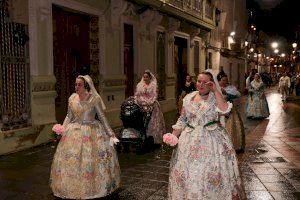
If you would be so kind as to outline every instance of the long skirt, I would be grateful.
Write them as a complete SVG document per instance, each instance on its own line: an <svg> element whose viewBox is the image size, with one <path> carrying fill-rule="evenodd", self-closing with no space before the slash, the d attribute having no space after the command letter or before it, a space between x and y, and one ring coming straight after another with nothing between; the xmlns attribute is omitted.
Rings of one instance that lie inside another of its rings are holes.
<svg viewBox="0 0 300 200"><path fill-rule="evenodd" d="M239 151L243 151L245 148L245 132L243 122L240 115L235 106L234 105L229 116L226 120L225 126L228 133L230 137L233 144L235 150Z"/></svg>
<svg viewBox="0 0 300 200"><path fill-rule="evenodd" d="M165 124L164 117L160 107L160 105L158 101L155 101L154 103L150 121L149 121L146 133L147 137L152 136L154 140L155 145L156 144L161 144L162 142L162 135L166 133L166 129Z"/></svg>
<svg viewBox="0 0 300 200"><path fill-rule="evenodd" d="M170 164L170 172L168 190L168 199L173 200L245 200L245 196L244 189L240 175L237 162L236 155L229 137L224 128L220 126L213 130L208 130L197 125L194 129L186 127L180 135L177 147L173 152Z"/></svg>
<svg viewBox="0 0 300 200"><path fill-rule="evenodd" d="M246 112L246 116L249 118L266 118L270 115L269 110L268 104L266 99L265 95L260 96L254 93L253 95L249 95L248 98Z"/></svg>
<svg viewBox="0 0 300 200"><path fill-rule="evenodd" d="M81 125L77 123L70 123L67 128L59 143L52 163L50 179L51 187L54 195L61 198L78 199L87 199L103 197L115 191L120 186L120 169L115 149L109 143L110 138L105 132L102 125L98 123L91 125Z"/></svg>

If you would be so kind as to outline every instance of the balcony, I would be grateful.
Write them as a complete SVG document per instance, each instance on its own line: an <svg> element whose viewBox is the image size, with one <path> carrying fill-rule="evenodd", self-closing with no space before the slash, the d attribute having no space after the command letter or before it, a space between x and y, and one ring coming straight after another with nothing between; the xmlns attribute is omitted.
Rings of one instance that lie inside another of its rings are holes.
<svg viewBox="0 0 300 200"><path fill-rule="evenodd" d="M172 16L176 18L180 18L184 20L188 21L199 26L201 26L207 29L214 29L216 25L215 22L215 7L207 0L131 0L140 4L141 4L149 6L163 13L165 13Z"/></svg>

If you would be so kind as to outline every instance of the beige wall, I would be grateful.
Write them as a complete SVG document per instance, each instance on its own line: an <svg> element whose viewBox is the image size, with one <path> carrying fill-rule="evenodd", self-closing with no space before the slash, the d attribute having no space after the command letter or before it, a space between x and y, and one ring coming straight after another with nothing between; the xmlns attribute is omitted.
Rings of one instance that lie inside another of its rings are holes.
<svg viewBox="0 0 300 200"><path fill-rule="evenodd" d="M120 3L119 11L112 14L111 11L115 8L116 4L112 5L110 0L15 0L15 20L29 25L29 56L31 80L31 92L32 126L23 130L17 130L1 134L0 141L0 154L17 151L49 141L53 136L51 129L52 125L56 123L55 112L55 100L56 96L55 85L56 81L53 70L53 56L52 3L75 11L99 17L100 59L99 75L102 82L99 89L104 101L107 106L106 115L112 127L117 127L122 125L119 117L121 104L125 98L125 87L124 83L125 77L123 73L123 23L131 23L134 27L134 51L135 77L140 78L145 69L149 69L156 73L156 60L155 56L156 40L152 33L149 30L149 26L146 27L146 37L141 37L140 27L144 21L140 20L139 16L133 13L137 10L127 5L127 1L114 1ZM160 102L162 106L163 111L166 112L176 109L175 94L175 83L173 42L172 38L175 30L166 24L164 26L158 22L150 20L151 24L151 29L164 30L166 37L165 51L166 67L166 100ZM188 66L189 70L193 70L193 50L188 41ZM205 70L205 49L200 46L200 71ZM190 42L190 33L186 32L178 32L179 36L182 35ZM114 96L114 100L108 101L108 97ZM168 21L169 16L164 16L167 20Z"/></svg>

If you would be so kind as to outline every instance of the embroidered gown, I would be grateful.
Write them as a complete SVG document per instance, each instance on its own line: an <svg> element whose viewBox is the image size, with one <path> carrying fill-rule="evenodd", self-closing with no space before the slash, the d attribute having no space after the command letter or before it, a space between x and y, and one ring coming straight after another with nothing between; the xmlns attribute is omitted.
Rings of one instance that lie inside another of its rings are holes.
<svg viewBox="0 0 300 200"><path fill-rule="evenodd" d="M239 113L237 109L237 105L235 104L235 100L241 96L240 92L237 89L237 88L231 85L227 85L224 89L226 93L225 95L227 100L233 103L233 106L229 115L226 121L225 127L231 138L235 150L239 151L243 151L245 148L245 132L243 122Z"/></svg>
<svg viewBox="0 0 300 200"><path fill-rule="evenodd" d="M250 83L249 90L250 94L249 94L247 102L246 113L246 117L251 118L265 118L269 116L270 115L269 110L268 104L264 93L265 87L263 82L261 81L259 82L254 80Z"/></svg>
<svg viewBox="0 0 300 200"><path fill-rule="evenodd" d="M135 98L137 103L145 113L145 123L146 133L147 137L152 136L155 144L161 144L162 142L162 137L166 132L165 123L162 111L161 110L159 102L157 100L157 89L155 84L150 83L149 85L143 84L143 86L141 87L137 87L137 89L135 93Z"/></svg>
<svg viewBox="0 0 300 200"><path fill-rule="evenodd" d="M193 102L193 99L197 93L197 91L187 95L183 101L183 110L177 122L172 128L182 130L177 147L173 152L170 165L170 171L168 191L168 200L220 200L245 199L245 195L240 176L235 151L227 132L219 123L211 123L219 120L219 113L225 114L229 112L232 106L230 102L227 111L221 112L216 106L216 100L213 93L209 94L208 100L199 102Z"/></svg>
<svg viewBox="0 0 300 200"><path fill-rule="evenodd" d="M59 143L52 163L50 181L52 190L55 196L62 198L77 199L86 199L103 197L111 193L119 187L120 183L120 169L116 152L113 146L110 145L110 137L114 134L108 123L104 115L100 102L100 97L90 94L88 101L79 101L78 94L72 94L69 99L68 108L68 113L63 124L65 131ZM95 119L96 112L100 121Z"/></svg>

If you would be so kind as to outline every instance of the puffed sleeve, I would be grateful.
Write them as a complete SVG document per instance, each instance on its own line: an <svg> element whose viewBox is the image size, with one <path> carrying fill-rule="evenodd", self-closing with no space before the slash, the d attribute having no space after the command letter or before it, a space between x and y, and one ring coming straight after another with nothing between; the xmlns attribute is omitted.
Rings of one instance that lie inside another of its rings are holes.
<svg viewBox="0 0 300 200"><path fill-rule="evenodd" d="M222 115L226 115L226 114L230 113L231 109L232 109L233 105L231 102L227 101L228 106L226 110L224 111L220 110L216 105L216 111Z"/></svg>
<svg viewBox="0 0 300 200"><path fill-rule="evenodd" d="M70 123L74 116L74 115L73 113L70 105L75 96L75 93L71 95L68 100L68 111L63 123L63 127L66 129L68 124Z"/></svg>
<svg viewBox="0 0 300 200"><path fill-rule="evenodd" d="M114 133L109 124L104 114L104 112L101 105L101 101L99 97L96 97L96 100L95 107L98 117L104 128L106 132L109 136L114 136Z"/></svg>

